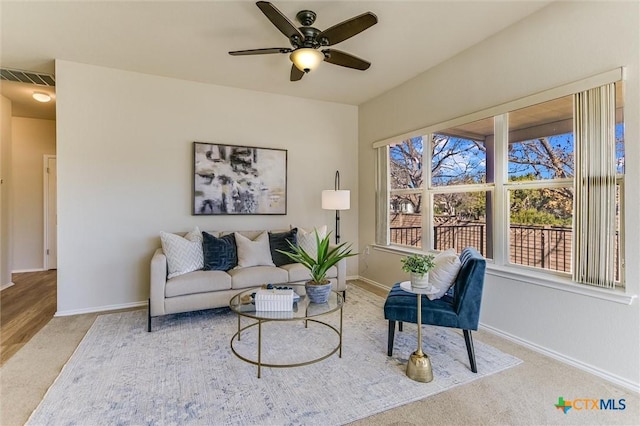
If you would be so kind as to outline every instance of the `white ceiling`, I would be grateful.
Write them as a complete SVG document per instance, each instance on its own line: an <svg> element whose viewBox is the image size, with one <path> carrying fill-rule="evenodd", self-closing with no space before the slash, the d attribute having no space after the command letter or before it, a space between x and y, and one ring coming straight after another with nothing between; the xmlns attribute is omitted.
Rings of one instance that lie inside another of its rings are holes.
<svg viewBox="0 0 640 426"><path fill-rule="evenodd" d="M288 40L273 26L252 1L161 1L43 2L2 0L0 4L1 26L1 67L54 74L54 58L181 79L300 97L357 105L375 97L404 82L509 26L547 5L549 1L286 1L273 1L274 5L296 24L294 15L303 8L317 12L316 27L322 30L366 11L376 13L379 23L334 47L370 61L372 65L368 71L358 71L325 63L298 82L289 82L290 62L285 54L232 57L227 52L231 50L289 46ZM30 94L29 90L9 90L2 81L2 94L15 101L16 92ZM42 107L27 99L21 101L21 112L31 105Z"/></svg>

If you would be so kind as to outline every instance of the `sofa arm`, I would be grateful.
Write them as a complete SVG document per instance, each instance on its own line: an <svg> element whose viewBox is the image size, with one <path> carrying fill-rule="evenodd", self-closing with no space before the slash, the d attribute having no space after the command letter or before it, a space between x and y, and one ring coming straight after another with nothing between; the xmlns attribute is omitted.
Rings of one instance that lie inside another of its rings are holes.
<svg viewBox="0 0 640 426"><path fill-rule="evenodd" d="M165 289L167 278L167 262L166 257L161 248L158 248L155 252L151 260L150 291L151 316L155 317L155 316L165 315L164 303L165 295Z"/></svg>

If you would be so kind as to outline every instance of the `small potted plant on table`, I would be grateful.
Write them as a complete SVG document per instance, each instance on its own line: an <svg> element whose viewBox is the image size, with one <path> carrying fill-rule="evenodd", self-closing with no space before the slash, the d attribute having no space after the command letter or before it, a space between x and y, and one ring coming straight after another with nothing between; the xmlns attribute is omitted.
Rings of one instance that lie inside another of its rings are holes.
<svg viewBox="0 0 640 426"><path fill-rule="evenodd" d="M426 255L418 254L413 254L401 259L402 265L402 270L405 272L410 273L411 279L411 286L417 288L429 288L429 271L435 267L434 256L430 254Z"/></svg>
<svg viewBox="0 0 640 426"><path fill-rule="evenodd" d="M330 248L330 232L322 240L318 235L316 230L315 234L317 249L317 253L315 257L310 255L302 248L289 242L290 251L278 250L277 251L287 256L294 261L301 264L309 270L311 275L311 279L305 283L305 289L311 303L327 303L332 287L330 282L326 277L328 270L344 258L358 255L351 252L351 244L343 243Z"/></svg>

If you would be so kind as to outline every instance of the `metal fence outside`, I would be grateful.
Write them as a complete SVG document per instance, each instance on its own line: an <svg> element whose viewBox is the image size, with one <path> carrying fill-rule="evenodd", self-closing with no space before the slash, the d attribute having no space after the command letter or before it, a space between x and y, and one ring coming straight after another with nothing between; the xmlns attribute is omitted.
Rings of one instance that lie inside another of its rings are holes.
<svg viewBox="0 0 640 426"><path fill-rule="evenodd" d="M572 228L568 227L533 225L510 225L509 251L511 263L564 272L571 272L572 234ZM464 247L471 246L480 251L483 256L487 254L486 239L486 223L480 223L452 224L437 224L434 228L434 249L439 250L445 250L449 248L455 248L459 253ZM393 244L397 244L416 247L421 247L422 227L410 226L412 227L390 227L390 239ZM615 246L615 253L616 265L619 263L619 236L617 232ZM619 268L616 266L616 281L619 280Z"/></svg>

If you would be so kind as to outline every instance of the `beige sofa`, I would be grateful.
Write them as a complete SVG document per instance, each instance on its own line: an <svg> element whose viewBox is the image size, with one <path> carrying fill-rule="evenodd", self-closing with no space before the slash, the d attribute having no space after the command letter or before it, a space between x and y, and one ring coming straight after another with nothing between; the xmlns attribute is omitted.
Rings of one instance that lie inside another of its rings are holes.
<svg viewBox="0 0 640 426"><path fill-rule="evenodd" d="M248 288L260 286L264 284L302 284L310 279L310 273L305 267L297 263L280 266L256 266L241 268L237 267L228 271L209 271L197 270L167 280L167 260L162 248L157 248L151 260L150 291L148 314L148 331L151 331L151 322L153 317L166 315L228 306L231 298L236 294ZM344 259L330 269L327 275L331 282L335 291L346 293L346 260ZM241 231L240 234L252 239L264 231ZM220 236L234 232L205 231L215 236Z"/></svg>

